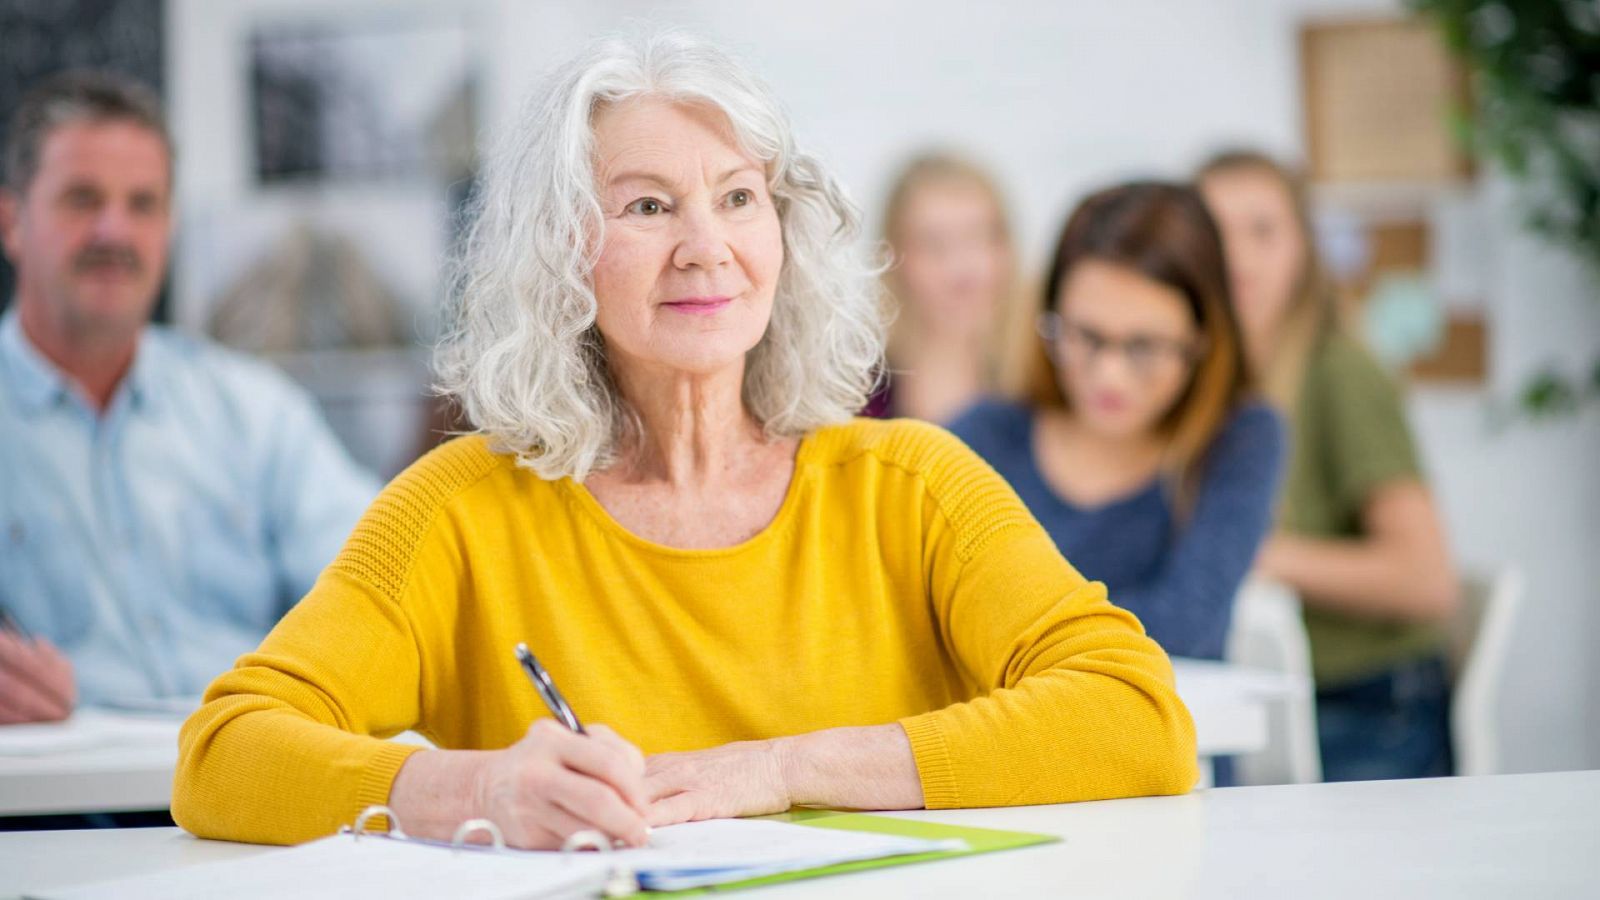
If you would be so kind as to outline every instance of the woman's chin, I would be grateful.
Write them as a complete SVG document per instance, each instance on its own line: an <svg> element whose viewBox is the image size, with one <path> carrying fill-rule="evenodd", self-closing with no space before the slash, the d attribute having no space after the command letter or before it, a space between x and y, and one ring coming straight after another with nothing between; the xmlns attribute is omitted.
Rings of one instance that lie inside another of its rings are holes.
<svg viewBox="0 0 1600 900"><path fill-rule="evenodd" d="M749 350L753 348L756 342L729 342L724 346L702 344L683 348L677 352L666 352L652 360L655 368L688 376L703 377L721 374L742 372Z"/></svg>

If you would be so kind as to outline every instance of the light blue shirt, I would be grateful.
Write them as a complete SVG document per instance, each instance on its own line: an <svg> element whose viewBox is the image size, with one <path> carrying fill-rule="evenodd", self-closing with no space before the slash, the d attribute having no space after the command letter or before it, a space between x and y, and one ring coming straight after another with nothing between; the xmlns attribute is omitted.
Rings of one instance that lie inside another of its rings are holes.
<svg viewBox="0 0 1600 900"><path fill-rule="evenodd" d="M27 629L58 644L74 664L80 702L97 703L199 695L210 681L253 648L332 560L379 486L353 462L326 425L308 394L271 366L160 327L145 328L132 365L103 414L25 337L14 307L0 319L0 600Z"/></svg>

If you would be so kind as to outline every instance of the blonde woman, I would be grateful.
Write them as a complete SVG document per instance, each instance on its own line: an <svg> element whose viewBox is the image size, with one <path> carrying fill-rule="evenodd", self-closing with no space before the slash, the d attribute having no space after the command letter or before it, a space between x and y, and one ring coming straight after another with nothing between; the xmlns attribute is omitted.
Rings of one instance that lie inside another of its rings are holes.
<svg viewBox="0 0 1600 900"><path fill-rule="evenodd" d="M952 154L932 152L916 156L901 170L890 191L884 214L884 236L894 261L884 278L895 305L895 318L888 344L888 372L864 413L877 417L906 416L945 424L982 397L1004 389L1012 381L1002 369L1009 357L1016 262L1008 219L1001 193L991 177L975 164Z"/></svg>
<svg viewBox="0 0 1600 900"><path fill-rule="evenodd" d="M1199 183L1224 232L1235 296L1249 349L1273 400L1294 419L1294 441L1277 534L1268 540L1257 563L1262 571L1299 591L1313 652L1323 767L1328 781L1447 775L1452 771L1442 624L1457 604L1457 588L1438 511L1427 488L1397 389L1389 377L1340 323L1312 244L1304 185L1289 171L1264 155L1243 151L1218 155L1200 170Z"/></svg>
<svg viewBox="0 0 1600 900"><path fill-rule="evenodd" d="M182 733L173 814L197 835L288 843L330 833L370 803L388 803L413 835L447 838L463 819L491 818L516 847L553 847L583 828L639 845L649 825L781 811L795 804L894 809L1025 804L1187 791L1198 773L1192 722L1173 688L1171 664L1135 621L1069 565L1003 482L956 439L926 423L855 421L883 352L876 266L859 243L858 217L827 170L798 147L776 100L753 76L707 43L674 36L599 43L553 74L496 152L461 286L458 326L440 355L441 378L478 430L431 453L390 484L317 585L261 646L215 682ZM546 715L511 651L525 640L591 728L573 734ZM440 750L381 741L409 728L428 736Z"/></svg>

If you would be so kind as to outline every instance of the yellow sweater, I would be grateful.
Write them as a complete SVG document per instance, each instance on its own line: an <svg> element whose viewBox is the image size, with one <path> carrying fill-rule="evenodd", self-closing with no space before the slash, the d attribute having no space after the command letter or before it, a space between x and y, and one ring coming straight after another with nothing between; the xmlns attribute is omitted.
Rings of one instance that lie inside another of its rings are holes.
<svg viewBox="0 0 1600 900"><path fill-rule="evenodd" d="M860 420L814 433L801 443L790 488L771 526L739 546L714 550L676 550L641 539L614 522L586 489L569 479L546 482L473 436L439 447L390 484L312 590L253 652L216 680L182 732L172 811L179 824L200 836L266 843L298 842L331 833L369 804L383 803L406 756L418 748L379 740L412 728L444 748L491 749L511 745L544 709L513 657L512 646L526 640L584 720L607 723L647 753L692 749L842 726L900 722L910 739L928 808L1047 803L1187 791L1197 774L1192 720L1174 691L1170 662L1135 620L1071 567L1002 479L955 438L929 424Z"/></svg>

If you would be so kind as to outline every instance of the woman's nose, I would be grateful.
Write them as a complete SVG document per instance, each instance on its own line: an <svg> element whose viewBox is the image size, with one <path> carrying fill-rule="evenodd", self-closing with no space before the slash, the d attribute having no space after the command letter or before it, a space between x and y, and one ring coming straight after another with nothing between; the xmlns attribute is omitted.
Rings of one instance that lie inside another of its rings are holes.
<svg viewBox="0 0 1600 900"><path fill-rule="evenodd" d="M732 256L723 224L711 210L689 210L682 213L680 220L681 235L673 257L674 265L680 268L700 267L709 268L720 266L730 261Z"/></svg>

